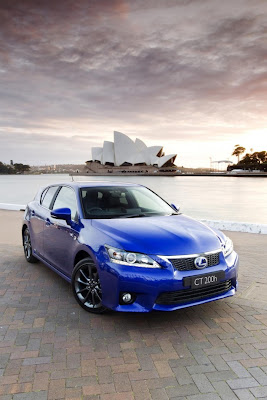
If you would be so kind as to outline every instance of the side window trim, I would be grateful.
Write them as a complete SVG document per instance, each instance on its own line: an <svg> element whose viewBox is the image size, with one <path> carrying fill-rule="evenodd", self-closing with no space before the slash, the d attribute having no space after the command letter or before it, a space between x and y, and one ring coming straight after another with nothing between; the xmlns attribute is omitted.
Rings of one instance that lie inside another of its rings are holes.
<svg viewBox="0 0 267 400"><path fill-rule="evenodd" d="M58 186L58 188L54 194L54 195L51 201L49 207L50 212L53 208L54 203L60 191L62 186Z"/></svg>
<svg viewBox="0 0 267 400"><path fill-rule="evenodd" d="M42 204L42 203L47 192L49 188L50 187L46 187L42 192L40 196L39 203L41 206Z"/></svg>
<svg viewBox="0 0 267 400"><path fill-rule="evenodd" d="M53 197L53 198L50 205L50 209L53 210L54 204L58 195L59 194L62 187L63 187L61 184L58 188L58 189Z"/></svg>
<svg viewBox="0 0 267 400"><path fill-rule="evenodd" d="M81 206L83 218L87 215L86 214L84 207L82 195L82 189L84 188L79 188L79 199Z"/></svg>

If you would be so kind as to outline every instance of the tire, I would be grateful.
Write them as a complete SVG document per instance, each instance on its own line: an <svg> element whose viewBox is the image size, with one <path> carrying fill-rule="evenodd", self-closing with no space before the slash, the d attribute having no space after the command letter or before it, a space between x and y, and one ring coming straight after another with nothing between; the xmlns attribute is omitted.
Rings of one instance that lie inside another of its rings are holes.
<svg viewBox="0 0 267 400"><path fill-rule="evenodd" d="M72 278L72 288L74 296L79 305L87 311L89 312L101 314L107 310L102 304L102 294L100 282L97 269L92 259L88 257L84 259L77 263L73 271Z"/></svg>
<svg viewBox="0 0 267 400"><path fill-rule="evenodd" d="M25 228L23 232L23 244L24 254L27 261L27 262L32 263L37 263L38 261L38 259L34 257L32 253L32 249L30 233L28 228Z"/></svg>

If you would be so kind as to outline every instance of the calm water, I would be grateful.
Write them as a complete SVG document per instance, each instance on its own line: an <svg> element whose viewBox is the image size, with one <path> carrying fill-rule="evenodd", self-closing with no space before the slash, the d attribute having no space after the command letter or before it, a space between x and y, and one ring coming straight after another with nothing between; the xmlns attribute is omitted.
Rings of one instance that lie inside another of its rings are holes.
<svg viewBox="0 0 267 400"><path fill-rule="evenodd" d="M180 206L182 212L195 218L204 219L260 223L267 224L267 178L261 178L213 177L193 177L189 176L175 177L128 177L89 177L86 179L95 180L116 180L122 182L128 182L139 183L149 187L169 202ZM0 203L25 204L32 199L40 186L56 182L67 182L72 179L67 175L35 175L0 176ZM84 180L85 178L77 176L76 180Z"/></svg>

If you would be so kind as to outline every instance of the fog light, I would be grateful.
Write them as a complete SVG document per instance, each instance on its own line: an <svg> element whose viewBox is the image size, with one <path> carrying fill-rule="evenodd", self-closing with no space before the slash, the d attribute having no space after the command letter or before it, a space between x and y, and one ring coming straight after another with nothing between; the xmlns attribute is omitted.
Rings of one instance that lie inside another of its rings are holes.
<svg viewBox="0 0 267 400"><path fill-rule="evenodd" d="M122 296L122 301L125 303L130 303L132 300L132 295L129 293L124 293Z"/></svg>

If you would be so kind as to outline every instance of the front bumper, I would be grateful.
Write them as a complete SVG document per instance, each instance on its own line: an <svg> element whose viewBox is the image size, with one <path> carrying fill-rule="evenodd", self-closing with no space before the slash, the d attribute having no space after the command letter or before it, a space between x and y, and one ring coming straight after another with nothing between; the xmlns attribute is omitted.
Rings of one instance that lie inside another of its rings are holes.
<svg viewBox="0 0 267 400"><path fill-rule="evenodd" d="M162 268L143 268L123 265L112 263L104 256L98 260L99 272L102 290L102 301L104 306L115 311L132 312L149 312L153 310L166 311L171 311L212 301L228 297L234 295L238 286L237 279L239 261L238 256L234 251L226 258L220 253L220 262L218 265L201 270L179 271L174 268L170 262L161 258L152 256L154 259L161 264ZM183 278L210 273L219 271L224 271L225 277L219 282L218 291L214 285L207 286L212 289L201 292L197 295L190 288L183 285ZM121 293L132 293L135 297L135 301L131 304L120 304ZM187 291L186 299L179 300L176 304L173 294L184 294ZM166 298L172 298L168 305ZM160 301L161 297L165 298L165 302Z"/></svg>

